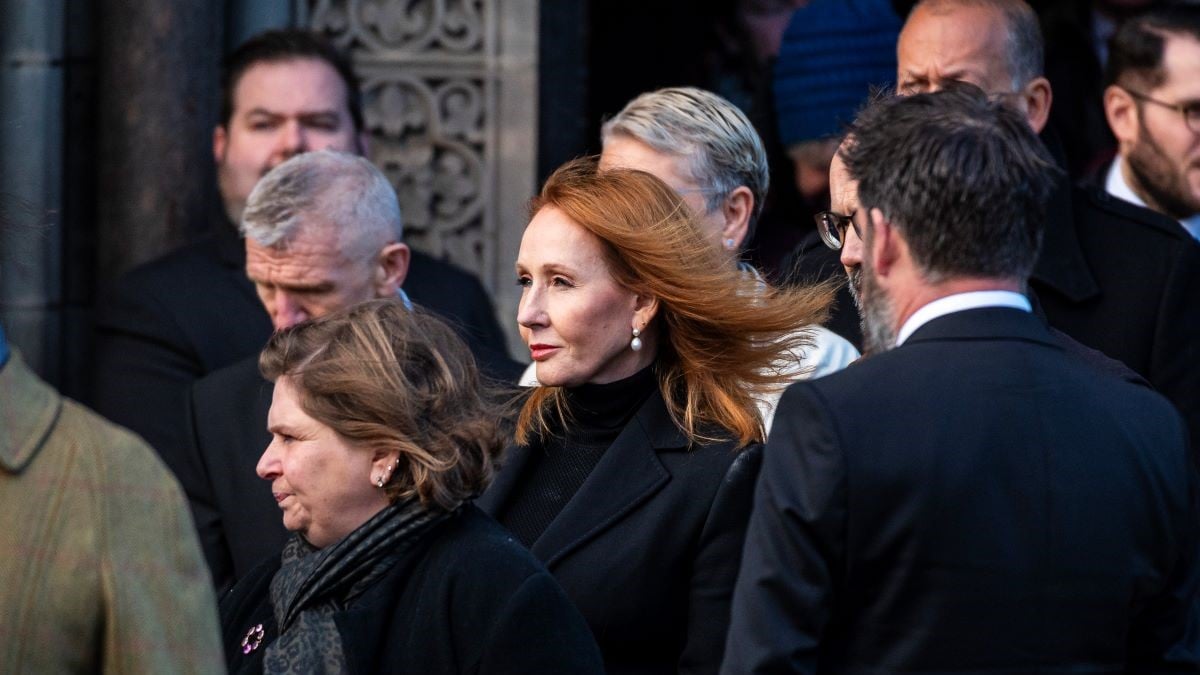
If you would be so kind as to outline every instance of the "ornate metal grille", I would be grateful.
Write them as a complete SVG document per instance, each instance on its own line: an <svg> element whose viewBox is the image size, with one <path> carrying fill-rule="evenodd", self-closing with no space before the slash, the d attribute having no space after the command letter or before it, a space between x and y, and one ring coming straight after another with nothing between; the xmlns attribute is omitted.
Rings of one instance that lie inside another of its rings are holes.
<svg viewBox="0 0 1200 675"><path fill-rule="evenodd" d="M496 140L496 90L498 77L497 2L481 0L300 0L299 23L322 32L351 55L363 86L366 123L371 135L370 156L396 186L409 244L475 272L489 285L494 285L497 243L497 215L491 195L498 170Z"/></svg>

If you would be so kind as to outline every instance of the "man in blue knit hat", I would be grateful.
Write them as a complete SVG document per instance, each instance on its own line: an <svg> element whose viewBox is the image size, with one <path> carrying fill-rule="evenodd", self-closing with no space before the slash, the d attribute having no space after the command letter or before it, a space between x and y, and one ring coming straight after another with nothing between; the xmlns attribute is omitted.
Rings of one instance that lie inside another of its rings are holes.
<svg viewBox="0 0 1200 675"><path fill-rule="evenodd" d="M815 206L827 203L829 165L846 126L874 88L887 86L894 81L896 66L895 47L901 24L888 0L815 0L794 13L785 33L774 71L773 87L780 138L794 163L797 188L808 203Z"/></svg>

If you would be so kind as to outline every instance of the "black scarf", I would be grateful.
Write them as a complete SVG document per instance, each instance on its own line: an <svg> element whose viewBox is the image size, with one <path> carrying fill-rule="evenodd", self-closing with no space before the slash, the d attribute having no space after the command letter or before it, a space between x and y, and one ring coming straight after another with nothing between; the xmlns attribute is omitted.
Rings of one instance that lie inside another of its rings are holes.
<svg viewBox="0 0 1200 675"><path fill-rule="evenodd" d="M270 583L271 600L280 636L264 651L264 673L346 673L346 662L333 614L343 610L402 559L419 551L413 548L432 527L451 515L443 511L425 509L416 498L388 506L341 540L323 549L314 548L298 534L291 537L282 551L282 566Z"/></svg>

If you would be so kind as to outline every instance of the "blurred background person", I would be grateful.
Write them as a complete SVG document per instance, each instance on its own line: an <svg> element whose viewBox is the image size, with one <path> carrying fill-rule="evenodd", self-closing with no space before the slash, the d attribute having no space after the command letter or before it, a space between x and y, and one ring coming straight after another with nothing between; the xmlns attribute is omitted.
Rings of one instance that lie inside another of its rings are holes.
<svg viewBox="0 0 1200 675"><path fill-rule="evenodd" d="M773 367L788 349L803 348L811 334L795 327L819 324L830 300L827 289L764 290L755 278L738 272L673 187L644 172L615 168L599 171L595 160L575 160L554 172L535 201L515 267L523 296L517 318L542 386L529 390L516 427L517 446L480 504L544 561L591 625L610 673L714 672L720 663L732 589L765 431L755 397L789 378Z"/></svg>
<svg viewBox="0 0 1200 675"><path fill-rule="evenodd" d="M240 581L222 602L222 623L231 673L333 672L366 673L601 673L600 657L586 625L544 566L469 501L487 486L503 445L499 411L490 403L469 351L448 326L394 298L370 302L280 331L271 338L260 359L263 376L275 382L268 424L273 439L258 463L258 475L269 482L286 528L293 532L280 557L269 559Z"/></svg>
<svg viewBox="0 0 1200 675"><path fill-rule="evenodd" d="M813 214L829 209L829 166L847 125L874 88L883 88L894 83L896 68L895 44L902 24L889 0L816 0L795 11L788 25L774 69L773 88L779 135L793 164L796 185L810 211L794 214L797 221L807 227ZM819 228L808 232L779 265L784 284L809 284L833 277L843 279L843 271L836 253L823 244ZM828 327L862 350L858 316L848 283L838 290Z"/></svg>
<svg viewBox="0 0 1200 675"><path fill-rule="evenodd" d="M1106 67L1110 57L1109 40L1123 21L1163 2L1160 0L1035 0L1030 3L1039 14L1045 43L1045 74L1056 97L1050 112L1049 125L1060 139L1065 166L1071 178L1089 180L1103 176L1103 171L1116 149L1116 143L1106 121L1103 103Z"/></svg>
<svg viewBox="0 0 1200 675"><path fill-rule="evenodd" d="M215 600L183 494L167 469L143 441L66 398L36 376L7 341L0 326L0 580L0 673L222 673Z"/></svg>
<svg viewBox="0 0 1200 675"><path fill-rule="evenodd" d="M1111 41L1104 101L1107 118L1118 143L1118 156L1108 168L1104 184L1107 192L1123 200L1152 209L1180 222L1192 237L1200 240L1200 5L1181 5L1157 9L1124 22Z"/></svg>

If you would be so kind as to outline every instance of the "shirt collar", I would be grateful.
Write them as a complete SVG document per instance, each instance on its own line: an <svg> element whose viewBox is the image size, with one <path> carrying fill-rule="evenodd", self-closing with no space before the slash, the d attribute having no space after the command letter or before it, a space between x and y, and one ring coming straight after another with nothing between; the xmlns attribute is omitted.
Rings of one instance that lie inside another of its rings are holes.
<svg viewBox="0 0 1200 675"><path fill-rule="evenodd" d="M1109 167L1105 183L1105 188L1108 193L1123 200L1145 208L1147 204L1132 189L1128 184L1123 175L1123 159L1118 155Z"/></svg>
<svg viewBox="0 0 1200 675"><path fill-rule="evenodd" d="M1119 155L1111 164L1105 182L1105 188L1108 193L1123 200L1147 209L1146 203L1130 187L1124 177L1122 168L1124 162ZM1195 214L1179 221L1193 238L1200 240L1200 214Z"/></svg>
<svg viewBox="0 0 1200 675"><path fill-rule="evenodd" d="M1196 214L1180 221L1181 225L1190 233L1193 238L1200 240L1200 214Z"/></svg>
<svg viewBox="0 0 1200 675"><path fill-rule="evenodd" d="M927 323L942 316L966 310L988 307L1006 307L1031 312L1032 307L1027 297L1019 293L1003 290L989 290L960 293L937 299L923 306L913 313L903 325L897 335L896 346L902 345L914 332Z"/></svg>

